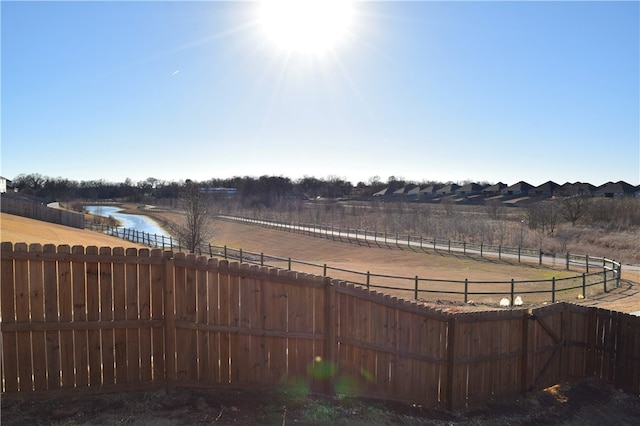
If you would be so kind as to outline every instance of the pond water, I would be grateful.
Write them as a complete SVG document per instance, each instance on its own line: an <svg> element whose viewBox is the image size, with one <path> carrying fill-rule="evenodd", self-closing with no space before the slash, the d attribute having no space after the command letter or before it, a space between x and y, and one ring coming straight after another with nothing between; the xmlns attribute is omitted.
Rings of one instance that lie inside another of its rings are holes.
<svg viewBox="0 0 640 426"><path fill-rule="evenodd" d="M118 207L99 205L94 205L92 206L85 206L85 209L91 214L106 217L112 217L116 219L120 222L122 228L132 229L153 235L164 236L168 237L169 233L164 230L157 222L147 216L121 213L121 209Z"/></svg>

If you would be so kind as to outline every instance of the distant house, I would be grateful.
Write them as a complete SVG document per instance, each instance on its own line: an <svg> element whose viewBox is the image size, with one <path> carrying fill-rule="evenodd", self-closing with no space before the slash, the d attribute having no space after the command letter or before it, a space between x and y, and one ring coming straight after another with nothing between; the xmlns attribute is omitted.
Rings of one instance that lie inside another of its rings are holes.
<svg viewBox="0 0 640 426"><path fill-rule="evenodd" d="M592 196L594 191L597 190L595 186L589 183L576 182L574 183L566 182L566 183L558 187L555 192L555 195L560 196L569 196L573 195L588 196Z"/></svg>
<svg viewBox="0 0 640 426"><path fill-rule="evenodd" d="M524 181L520 181L520 182L502 189L501 193L504 195L527 195L533 187L532 185Z"/></svg>
<svg viewBox="0 0 640 426"><path fill-rule="evenodd" d="M472 195L481 194L485 186L475 183L471 183L464 185L459 188L455 191L456 194L463 195Z"/></svg>
<svg viewBox="0 0 640 426"><path fill-rule="evenodd" d="M627 196L634 196L636 191L636 187L624 181L619 181L615 183L609 182L597 188L593 193L595 197L610 198L621 198Z"/></svg>
<svg viewBox="0 0 640 426"><path fill-rule="evenodd" d="M399 196L408 195L413 189L418 188L419 191L419 187L418 187L414 185L407 185L403 187L392 192L394 196Z"/></svg>
<svg viewBox="0 0 640 426"><path fill-rule="evenodd" d="M419 196L421 191L419 186L415 186L406 192L406 194L410 196L415 197Z"/></svg>
<svg viewBox="0 0 640 426"><path fill-rule="evenodd" d="M222 196L232 196L237 194L237 188L215 187L207 187L205 188L200 188L199 191L200 193L207 194L219 197Z"/></svg>
<svg viewBox="0 0 640 426"><path fill-rule="evenodd" d="M389 195L393 193L393 191L388 187L385 188L373 194L374 197L380 197Z"/></svg>
<svg viewBox="0 0 640 426"><path fill-rule="evenodd" d="M500 194L503 189L507 187L507 185L501 182L499 182L495 184L487 187L482 190L483 194L488 195L495 195Z"/></svg>
<svg viewBox="0 0 640 426"><path fill-rule="evenodd" d="M0 193L6 193L8 187L11 187L11 181L7 179L4 177L0 176Z"/></svg>
<svg viewBox="0 0 640 426"><path fill-rule="evenodd" d="M430 185L420 190L420 194L426 196L430 196L436 193L437 189L441 187L438 185Z"/></svg>
<svg viewBox="0 0 640 426"><path fill-rule="evenodd" d="M533 196L545 197L549 197L555 194L556 189L560 187L560 185L552 181L548 181L540 185L529 190L529 194Z"/></svg>
<svg viewBox="0 0 640 426"><path fill-rule="evenodd" d="M460 186L456 184L449 184L437 190L436 193L439 195L447 195L452 194L456 192L456 190L460 188Z"/></svg>

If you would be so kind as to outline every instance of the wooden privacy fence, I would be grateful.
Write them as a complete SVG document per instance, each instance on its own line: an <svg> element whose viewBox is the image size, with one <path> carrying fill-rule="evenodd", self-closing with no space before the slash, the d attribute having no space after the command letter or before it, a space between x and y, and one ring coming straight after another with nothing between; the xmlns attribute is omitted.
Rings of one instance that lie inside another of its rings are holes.
<svg viewBox="0 0 640 426"><path fill-rule="evenodd" d="M459 408L524 393L575 377L596 376L631 392L640 393L640 318L605 310L562 303L534 309L460 313L430 308L325 277L153 249L93 247L2 243L0 302L2 341L2 397L32 397L166 387L283 387L412 402L431 407Z"/></svg>
<svg viewBox="0 0 640 426"><path fill-rule="evenodd" d="M47 207L46 205L28 199L4 193L2 196L0 204L0 209L2 212L52 223L59 224L82 229L85 227L85 219L83 214L64 210Z"/></svg>

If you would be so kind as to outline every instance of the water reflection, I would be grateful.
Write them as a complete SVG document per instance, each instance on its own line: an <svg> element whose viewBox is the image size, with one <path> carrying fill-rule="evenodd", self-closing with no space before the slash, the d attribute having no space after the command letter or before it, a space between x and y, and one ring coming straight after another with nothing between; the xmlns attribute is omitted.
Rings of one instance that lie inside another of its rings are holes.
<svg viewBox="0 0 640 426"><path fill-rule="evenodd" d="M106 217L112 217L116 219L120 222L122 228L130 229L154 235L169 237L169 234L155 221L147 216L122 213L119 207L96 205L84 207L90 214Z"/></svg>

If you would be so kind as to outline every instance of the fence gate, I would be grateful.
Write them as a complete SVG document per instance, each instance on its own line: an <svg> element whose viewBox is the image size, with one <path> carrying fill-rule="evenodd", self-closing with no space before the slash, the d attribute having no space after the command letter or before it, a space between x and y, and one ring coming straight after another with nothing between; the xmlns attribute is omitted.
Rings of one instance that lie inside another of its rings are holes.
<svg viewBox="0 0 640 426"><path fill-rule="evenodd" d="M523 337L524 355L526 359L522 382L524 391L529 391L546 387L556 383L562 378L566 376L567 368L568 341L567 340L571 317L568 310L564 304L559 304L530 310L524 318L525 323Z"/></svg>

